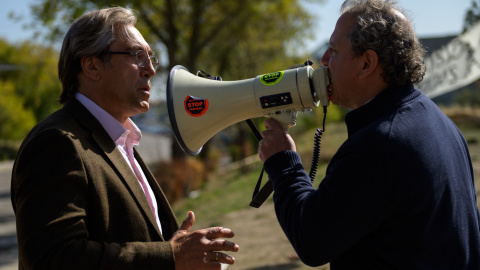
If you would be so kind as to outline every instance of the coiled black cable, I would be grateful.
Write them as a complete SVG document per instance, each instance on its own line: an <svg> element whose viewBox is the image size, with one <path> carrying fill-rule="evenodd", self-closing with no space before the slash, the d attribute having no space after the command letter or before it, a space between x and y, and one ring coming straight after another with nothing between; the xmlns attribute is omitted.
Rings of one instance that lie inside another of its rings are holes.
<svg viewBox="0 0 480 270"><path fill-rule="evenodd" d="M317 171L319 162L320 150L321 138L325 129L325 121L326 117L327 109L326 107L323 107L324 116L323 121L323 130L318 128L316 133L315 133L313 150L312 161L310 169L309 176L312 182L314 181Z"/></svg>
<svg viewBox="0 0 480 270"><path fill-rule="evenodd" d="M320 149L321 137L323 133L322 129L317 129L317 132L315 133L314 142L313 152L309 176L312 182L314 181L318 167L319 161Z"/></svg>

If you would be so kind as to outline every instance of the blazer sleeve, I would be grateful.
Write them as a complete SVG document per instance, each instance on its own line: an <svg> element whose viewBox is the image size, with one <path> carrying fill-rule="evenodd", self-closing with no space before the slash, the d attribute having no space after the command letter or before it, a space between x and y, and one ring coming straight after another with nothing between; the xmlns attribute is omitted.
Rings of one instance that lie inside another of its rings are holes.
<svg viewBox="0 0 480 270"><path fill-rule="evenodd" d="M170 243L161 241L153 242L144 241L118 243L112 242L93 241L89 238L90 233L87 227L89 216L87 210L89 206L89 182L84 162L80 156L79 151L86 151L74 143L75 135L61 130L49 129L41 132L26 141L19 151L12 175L12 201L16 216L20 269L175 269L173 253Z"/></svg>

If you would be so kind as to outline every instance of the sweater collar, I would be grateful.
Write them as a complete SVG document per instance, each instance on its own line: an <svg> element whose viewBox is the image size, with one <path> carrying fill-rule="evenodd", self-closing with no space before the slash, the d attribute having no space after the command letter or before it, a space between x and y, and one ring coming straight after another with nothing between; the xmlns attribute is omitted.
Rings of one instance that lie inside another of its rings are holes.
<svg viewBox="0 0 480 270"><path fill-rule="evenodd" d="M416 90L412 84L407 84L402 86L390 86L377 95L376 97L363 106L348 113L345 118L345 122L347 126L349 137L362 128L383 117L387 113L395 110L402 104L411 100L412 100L421 95L420 91Z"/></svg>

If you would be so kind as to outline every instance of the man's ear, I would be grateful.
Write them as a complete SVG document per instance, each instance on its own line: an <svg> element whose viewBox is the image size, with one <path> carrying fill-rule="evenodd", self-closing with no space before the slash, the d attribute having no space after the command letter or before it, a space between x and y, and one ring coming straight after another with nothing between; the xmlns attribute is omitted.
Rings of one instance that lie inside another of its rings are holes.
<svg viewBox="0 0 480 270"><path fill-rule="evenodd" d="M359 79L363 79L374 73L374 72L378 66L378 56L376 52L370 49L368 49L364 54L362 57L363 63L364 61L363 66L360 74L359 75Z"/></svg>
<svg viewBox="0 0 480 270"><path fill-rule="evenodd" d="M93 80L98 80L101 78L100 69L100 64L104 65L103 64L100 60L99 58L93 56L90 56L86 57L82 57L81 61L82 73L87 77Z"/></svg>

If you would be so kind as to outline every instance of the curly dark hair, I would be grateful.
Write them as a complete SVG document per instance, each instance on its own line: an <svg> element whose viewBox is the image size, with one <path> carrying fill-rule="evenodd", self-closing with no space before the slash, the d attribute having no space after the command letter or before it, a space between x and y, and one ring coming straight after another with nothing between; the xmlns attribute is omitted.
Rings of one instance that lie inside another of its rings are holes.
<svg viewBox="0 0 480 270"><path fill-rule="evenodd" d="M342 5L341 9L342 13L348 13L353 14L356 18L356 23L353 27L349 35L349 40L354 54L358 56L363 54L370 49L376 52L379 58L379 62L384 70L382 75L386 83L397 85L403 85L408 83L415 84L422 82L426 69L423 59L425 51L416 36L404 12L396 5L396 1L390 0L346 0Z"/></svg>

